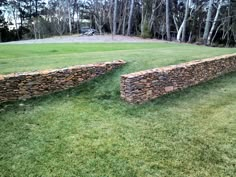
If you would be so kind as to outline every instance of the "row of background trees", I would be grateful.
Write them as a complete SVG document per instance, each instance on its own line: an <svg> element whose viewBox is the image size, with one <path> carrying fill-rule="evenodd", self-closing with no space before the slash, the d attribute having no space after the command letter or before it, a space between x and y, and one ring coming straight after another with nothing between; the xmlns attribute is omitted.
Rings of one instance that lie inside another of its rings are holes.
<svg viewBox="0 0 236 177"><path fill-rule="evenodd" d="M0 0L0 41L6 41L33 38L38 39L56 35L79 33L81 27L86 26L97 29L99 34L110 33L114 34L143 36L145 38L151 37L166 40L175 40L181 42L197 43L201 44L210 45L235 46L236 42L236 0L44 0ZM15 26L11 30L9 26Z"/></svg>

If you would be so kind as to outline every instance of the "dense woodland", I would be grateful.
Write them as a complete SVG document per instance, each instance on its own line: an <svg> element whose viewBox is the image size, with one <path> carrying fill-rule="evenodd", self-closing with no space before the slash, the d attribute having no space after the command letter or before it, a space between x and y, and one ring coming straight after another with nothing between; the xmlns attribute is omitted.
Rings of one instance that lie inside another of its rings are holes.
<svg viewBox="0 0 236 177"><path fill-rule="evenodd" d="M0 0L0 41L4 42L13 40L28 39L33 38L38 39L58 35L63 35L78 34L81 28L86 26L97 30L98 34L110 33L115 34L138 36L145 38L155 38L159 39L201 44L215 46L235 46L236 42L236 0L50 0L46 1L40 0ZM10 29L10 25L15 28Z"/></svg>

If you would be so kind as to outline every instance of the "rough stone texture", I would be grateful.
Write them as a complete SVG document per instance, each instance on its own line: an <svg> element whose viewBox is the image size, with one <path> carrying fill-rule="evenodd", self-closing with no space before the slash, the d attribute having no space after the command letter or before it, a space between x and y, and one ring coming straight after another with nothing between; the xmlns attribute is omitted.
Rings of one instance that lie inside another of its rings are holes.
<svg viewBox="0 0 236 177"><path fill-rule="evenodd" d="M75 66L61 69L40 71L36 72L17 73L5 75L0 75L0 103L10 101L26 99L47 94L67 89L78 85L86 81L88 81L94 78L104 74L108 72L125 64L126 62L122 60L117 61L107 62L98 64L82 65Z"/></svg>
<svg viewBox="0 0 236 177"><path fill-rule="evenodd" d="M121 76L121 97L128 102L133 103L142 103L147 101L161 96L174 91L183 89L215 78L220 75L234 71L236 71L236 54L231 54L202 60L198 60L180 64L149 70L138 72Z"/></svg>

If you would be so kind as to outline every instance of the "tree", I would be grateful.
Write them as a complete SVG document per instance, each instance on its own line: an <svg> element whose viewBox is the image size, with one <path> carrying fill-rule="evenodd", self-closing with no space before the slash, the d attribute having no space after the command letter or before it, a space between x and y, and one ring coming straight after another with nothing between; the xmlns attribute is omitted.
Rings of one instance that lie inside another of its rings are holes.
<svg viewBox="0 0 236 177"><path fill-rule="evenodd" d="M1 0L0 2L0 29L1 27L5 21L4 14L3 15L3 10L1 8L2 7L7 4L7 0Z"/></svg>
<svg viewBox="0 0 236 177"><path fill-rule="evenodd" d="M180 41L184 42L185 40L186 26L187 19L189 12L189 0L186 0L185 5L185 13L184 18L178 32L177 37L177 41L180 42ZM181 35L182 35L182 39L180 40Z"/></svg>
<svg viewBox="0 0 236 177"><path fill-rule="evenodd" d="M68 13L67 11L68 15L68 20L69 32L71 36L72 33L72 29L71 16L71 0L67 0L67 9Z"/></svg>
<svg viewBox="0 0 236 177"><path fill-rule="evenodd" d="M210 25L212 14L213 0L209 0L208 10L207 12L207 16L205 24L204 32L203 37L203 41L205 45L207 45L207 41L209 33L210 27Z"/></svg>
<svg viewBox="0 0 236 177"><path fill-rule="evenodd" d="M170 37L170 23L169 18L170 20L169 13L169 0L166 0L166 28L167 40L170 41L171 40Z"/></svg>
<svg viewBox="0 0 236 177"><path fill-rule="evenodd" d="M7 22L16 25L19 30L13 30L11 34L19 33L19 40L22 35L22 31L26 31L29 38L33 37L38 38L55 35L71 34L76 31L79 32L79 29L85 25L82 21L90 22L85 24L91 28L95 28L100 34L107 33L127 35L137 35L146 38L169 39L174 38L179 41L193 43L203 43L209 45L213 43L227 46L231 46L236 44L236 0L146 0L47 0L49 6L45 6L45 0L0 0L0 30L4 27L4 31L11 32L7 28ZM13 38L9 37L9 41L15 39L16 34ZM3 6L3 1L6 4ZM8 11L8 13L3 13Z"/></svg>
<svg viewBox="0 0 236 177"><path fill-rule="evenodd" d="M125 35L126 27L126 22L127 12L128 0L125 0L125 4L123 10L123 15L122 30L122 35ZM131 31L131 20L133 15L133 11L131 17L129 14L128 28L130 28L128 33L128 29L127 31L127 35L130 35ZM129 23L130 21L130 25L129 27Z"/></svg>
<svg viewBox="0 0 236 177"><path fill-rule="evenodd" d="M223 0L220 0L218 6L217 10L213 23L210 31L207 39L207 45L210 45L211 43L211 39L213 32L215 29L216 23L217 23L220 12L220 8L221 10Z"/></svg>
<svg viewBox="0 0 236 177"><path fill-rule="evenodd" d="M51 16L52 22L54 26L55 31L61 36L63 35L66 29L67 10L67 6L65 1L61 0L56 0L54 1L50 1L50 6L52 15Z"/></svg>
<svg viewBox="0 0 236 177"><path fill-rule="evenodd" d="M113 31L112 29L113 33L112 31L113 35L116 35L117 25L117 0L114 0L114 6L113 19Z"/></svg>
<svg viewBox="0 0 236 177"><path fill-rule="evenodd" d="M129 15L128 24L127 35L130 35L131 33L131 25L133 13L134 5L134 0L131 0L130 7L130 11Z"/></svg>
<svg viewBox="0 0 236 177"><path fill-rule="evenodd" d="M2 31L6 26L6 24L3 12L1 9L1 7L2 7L7 4L7 1L5 0L1 0L0 3L0 42L2 42Z"/></svg>
<svg viewBox="0 0 236 177"><path fill-rule="evenodd" d="M9 12L12 12L12 14L14 21L15 28L18 40L20 39L19 35L18 26L18 16L19 10L18 12L19 7L19 3L17 1L13 0L9 1L9 8L10 6Z"/></svg>
<svg viewBox="0 0 236 177"><path fill-rule="evenodd" d="M231 17L232 27L232 34L234 41L235 44L236 42L236 22L235 24L236 18L236 0L232 0L230 4L232 10L231 13L232 19Z"/></svg>
<svg viewBox="0 0 236 177"><path fill-rule="evenodd" d="M89 9L90 7L89 12L91 16L92 16L94 21L95 27L99 31L100 35L102 34L104 25L105 25L107 18L110 18L108 17L112 15L110 14L109 13L111 13L110 8L108 13L110 15L107 15L107 11L108 11L106 7L107 6L107 2L106 2L99 0L92 0L88 2L87 1L88 5Z"/></svg>

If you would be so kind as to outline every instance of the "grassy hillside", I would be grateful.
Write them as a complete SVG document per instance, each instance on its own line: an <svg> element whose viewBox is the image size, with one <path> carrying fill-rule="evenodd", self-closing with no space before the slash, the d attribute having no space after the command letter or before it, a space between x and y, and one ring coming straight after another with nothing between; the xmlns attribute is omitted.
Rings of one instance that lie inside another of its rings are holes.
<svg viewBox="0 0 236 177"><path fill-rule="evenodd" d="M70 90L22 102L11 103L0 105L0 176L101 176L117 176L121 177L144 176L176 176L180 177L217 176L235 176L236 148L236 72L232 73L198 86L164 96L154 101L141 105L130 105L120 100L119 91L119 80L121 74L197 59L229 53L235 53L236 49L223 49L186 45L150 43L152 44L84 44L30 45L0 45L0 73L6 73L67 66L72 64L91 63L101 61L107 61L120 58L129 61L127 65L109 74Z"/></svg>

